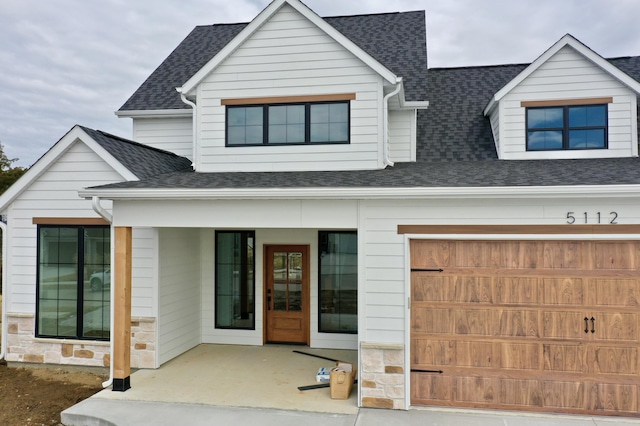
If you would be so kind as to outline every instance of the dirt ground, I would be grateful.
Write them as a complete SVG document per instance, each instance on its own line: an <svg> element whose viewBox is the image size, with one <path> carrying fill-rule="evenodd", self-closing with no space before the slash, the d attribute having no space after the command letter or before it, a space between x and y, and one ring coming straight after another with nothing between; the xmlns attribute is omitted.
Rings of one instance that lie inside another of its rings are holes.
<svg viewBox="0 0 640 426"><path fill-rule="evenodd" d="M89 397L102 389L101 383L107 379L107 375L99 375L89 372L73 372L64 370L55 366L34 368L9 367L3 359L0 363L0 425L9 426L61 425L60 413L67 408ZM0 294L0 304L2 298Z"/></svg>
<svg viewBox="0 0 640 426"><path fill-rule="evenodd" d="M67 408L89 397L102 389L101 384L107 377L85 372L68 372L55 367L47 368L31 368L9 367L2 361L0 365L0 424L9 426L42 425L61 425L60 413Z"/></svg>

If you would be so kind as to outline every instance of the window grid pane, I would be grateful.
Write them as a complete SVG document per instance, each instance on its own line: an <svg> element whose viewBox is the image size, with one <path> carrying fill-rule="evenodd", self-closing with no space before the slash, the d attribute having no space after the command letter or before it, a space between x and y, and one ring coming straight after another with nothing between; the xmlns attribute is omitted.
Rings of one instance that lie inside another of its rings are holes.
<svg viewBox="0 0 640 426"><path fill-rule="evenodd" d="M284 143L305 143L305 105L287 105L285 106L272 106L268 107L269 121L269 126L268 130L269 134L269 143L279 144Z"/></svg>
<svg viewBox="0 0 640 426"><path fill-rule="evenodd" d="M234 107L232 108L227 108L227 145L249 145L262 144L263 140L263 107Z"/></svg>

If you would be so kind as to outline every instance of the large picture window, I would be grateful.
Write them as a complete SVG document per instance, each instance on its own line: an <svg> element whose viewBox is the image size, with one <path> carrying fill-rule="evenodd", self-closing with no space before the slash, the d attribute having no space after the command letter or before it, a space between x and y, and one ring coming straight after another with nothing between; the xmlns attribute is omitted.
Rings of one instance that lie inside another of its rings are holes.
<svg viewBox="0 0 640 426"><path fill-rule="evenodd" d="M358 268L357 261L357 232L343 231L319 231L319 332L357 333L357 272Z"/></svg>
<svg viewBox="0 0 640 426"><path fill-rule="evenodd" d="M253 231L218 231L216 233L215 270L215 328L250 329L255 329L255 262L254 255L255 235Z"/></svg>
<svg viewBox="0 0 640 426"><path fill-rule="evenodd" d="M226 140L227 146L307 144L349 143L349 126L350 114L349 101L336 101L334 102L312 102L288 104L240 105L228 105L226 111Z"/></svg>
<svg viewBox="0 0 640 426"><path fill-rule="evenodd" d="M567 106L533 107L526 110L527 132L527 151L556 150L607 149L607 105L571 105Z"/></svg>
<svg viewBox="0 0 640 426"><path fill-rule="evenodd" d="M110 228L106 226L65 226L39 225L38 230L38 253L36 327L36 336L43 337L101 340L108 340L110 332Z"/></svg>

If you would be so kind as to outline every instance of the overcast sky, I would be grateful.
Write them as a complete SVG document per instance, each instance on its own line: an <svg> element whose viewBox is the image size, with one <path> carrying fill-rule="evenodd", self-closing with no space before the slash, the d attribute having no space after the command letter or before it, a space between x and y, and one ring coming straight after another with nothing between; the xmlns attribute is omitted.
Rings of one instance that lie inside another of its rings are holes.
<svg viewBox="0 0 640 426"><path fill-rule="evenodd" d="M161 62L197 24L249 22L268 4L268 0L91 0L0 0L0 140L8 157L20 159L15 165L30 166L76 124L106 131L126 138L131 138L131 119L119 119L113 114ZM570 33L604 57L632 56L640 55L640 0L315 0L305 0L306 4L321 16L331 16L415 10L425 10L427 18L427 43L429 67L449 67L531 62L565 34Z"/></svg>

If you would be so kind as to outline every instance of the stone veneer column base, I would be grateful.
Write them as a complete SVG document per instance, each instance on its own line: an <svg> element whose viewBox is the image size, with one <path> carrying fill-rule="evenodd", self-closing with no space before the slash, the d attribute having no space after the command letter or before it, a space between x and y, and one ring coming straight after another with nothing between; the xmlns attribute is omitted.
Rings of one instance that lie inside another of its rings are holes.
<svg viewBox="0 0 640 426"><path fill-rule="evenodd" d="M361 369L360 380L361 402L362 407L394 409L406 409L404 356L405 352L404 345L382 344L361 343L360 348L361 358L360 365Z"/></svg>
<svg viewBox="0 0 640 426"><path fill-rule="evenodd" d="M7 313L7 346L5 354L6 361L40 364L51 364L98 367L110 367L110 341L105 341L78 340L43 338L34 337L35 323L35 314ZM156 318L136 317L132 319L131 358L131 368L156 368Z"/></svg>

